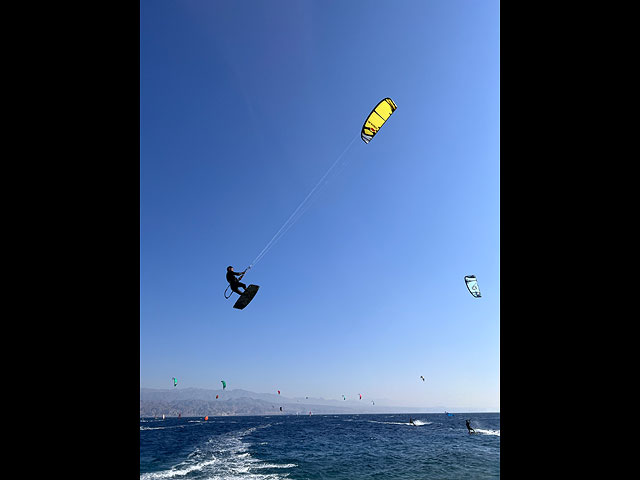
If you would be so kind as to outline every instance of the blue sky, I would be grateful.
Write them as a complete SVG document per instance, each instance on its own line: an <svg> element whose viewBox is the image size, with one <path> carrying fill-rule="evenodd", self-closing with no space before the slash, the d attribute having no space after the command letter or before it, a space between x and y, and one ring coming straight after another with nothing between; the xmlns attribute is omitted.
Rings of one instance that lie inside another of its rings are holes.
<svg viewBox="0 0 640 480"><path fill-rule="evenodd" d="M299 396L335 398L358 395L399 406L500 408L500 66L499 1L303 1L140 1L140 386L167 389L175 375L180 387L219 388L221 378L232 388ZM262 286L254 300L243 312L232 308L236 295L225 301L225 267L232 264L237 271L247 268L349 144L349 148L304 209L304 213L242 280ZM392 97L398 108L371 143L365 145L358 136L366 116L383 97ZM475 273L484 297L475 300L466 289L463 277Z"/></svg>

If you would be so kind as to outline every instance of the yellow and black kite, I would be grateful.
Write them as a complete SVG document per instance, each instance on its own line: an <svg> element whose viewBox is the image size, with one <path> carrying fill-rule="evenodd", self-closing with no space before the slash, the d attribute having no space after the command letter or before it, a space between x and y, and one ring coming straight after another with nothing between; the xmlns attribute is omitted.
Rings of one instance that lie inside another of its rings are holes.
<svg viewBox="0 0 640 480"><path fill-rule="evenodd" d="M386 98L379 102L366 119L362 128L361 135L362 140L366 143L370 142L382 126L396 109L397 107L395 103L389 98Z"/></svg>

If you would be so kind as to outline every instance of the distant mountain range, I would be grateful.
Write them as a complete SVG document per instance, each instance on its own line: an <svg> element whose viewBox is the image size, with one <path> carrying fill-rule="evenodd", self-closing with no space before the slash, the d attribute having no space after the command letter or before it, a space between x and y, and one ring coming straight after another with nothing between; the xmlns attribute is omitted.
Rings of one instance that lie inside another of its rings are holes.
<svg viewBox="0 0 640 480"><path fill-rule="evenodd" d="M177 387L173 389L160 389L140 388L140 417L154 417L164 415L176 418L179 414L184 417L242 415L269 415L273 414L308 415L310 411L314 414L352 414L375 413L444 413L445 407L422 408L410 407L394 407L378 405L372 405L370 400L327 400L320 398L290 398L275 394L259 393L238 389L213 390Z"/></svg>

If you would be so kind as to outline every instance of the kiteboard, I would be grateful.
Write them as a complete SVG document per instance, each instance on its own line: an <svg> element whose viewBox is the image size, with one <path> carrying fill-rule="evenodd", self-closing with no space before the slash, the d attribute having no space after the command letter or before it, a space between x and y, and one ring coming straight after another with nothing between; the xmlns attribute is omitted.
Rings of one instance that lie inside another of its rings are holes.
<svg viewBox="0 0 640 480"><path fill-rule="evenodd" d="M245 290L245 291L236 302L233 307L241 310L245 308L249 304L256 294L260 286L251 284Z"/></svg>

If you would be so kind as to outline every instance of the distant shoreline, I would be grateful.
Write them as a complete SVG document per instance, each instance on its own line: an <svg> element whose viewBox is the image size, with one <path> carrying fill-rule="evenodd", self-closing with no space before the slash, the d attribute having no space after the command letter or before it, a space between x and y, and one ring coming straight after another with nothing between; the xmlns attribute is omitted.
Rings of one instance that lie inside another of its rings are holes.
<svg viewBox="0 0 640 480"><path fill-rule="evenodd" d="M290 413L281 412L270 414L246 414L242 413L236 414L224 414L214 415L210 414L206 415L186 416L169 415L165 414L165 418L199 419L207 416L211 418L236 416L257 417L284 416L325 416L346 415L350 416L357 415L445 415L444 412L423 412L415 411L413 412L377 412L355 413L313 413L310 415L307 413ZM472 412L458 412L453 415L463 417L468 415L483 414L500 414L500 411L474 411ZM157 419L162 420L162 416L140 416L139 419Z"/></svg>

